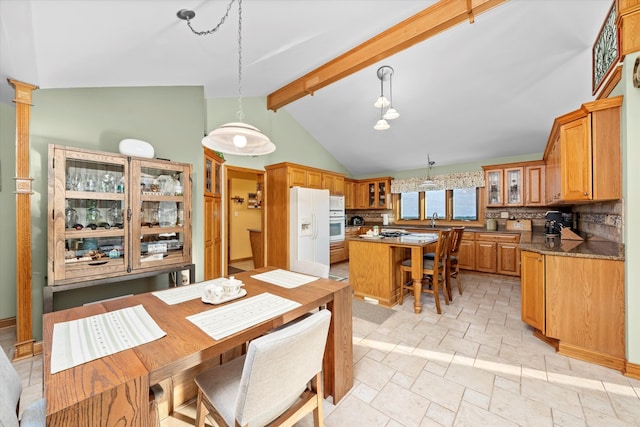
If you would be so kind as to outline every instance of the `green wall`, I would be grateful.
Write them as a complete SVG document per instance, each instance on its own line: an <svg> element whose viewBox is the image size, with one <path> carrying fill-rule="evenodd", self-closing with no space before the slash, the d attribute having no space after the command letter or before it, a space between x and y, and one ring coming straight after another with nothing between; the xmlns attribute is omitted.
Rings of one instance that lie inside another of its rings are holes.
<svg viewBox="0 0 640 427"><path fill-rule="evenodd" d="M296 122L286 110L282 109L275 113L266 109L266 98L243 98L243 110L245 117L243 121L256 127L269 137L276 146L275 152L265 156L256 157L229 155L225 156L227 165L263 170L264 166L286 161L341 173L348 174L347 170L303 128ZM233 98L207 99L207 133L225 123L238 121L236 114L238 110L238 98Z"/></svg>
<svg viewBox="0 0 640 427"><path fill-rule="evenodd" d="M14 180L15 174L15 106L0 103L0 218L3 218L0 222L0 252L0 319L10 318L16 316L16 290L15 286L16 278L16 260L15 249L16 235L15 220L16 216L15 209L15 184Z"/></svg>

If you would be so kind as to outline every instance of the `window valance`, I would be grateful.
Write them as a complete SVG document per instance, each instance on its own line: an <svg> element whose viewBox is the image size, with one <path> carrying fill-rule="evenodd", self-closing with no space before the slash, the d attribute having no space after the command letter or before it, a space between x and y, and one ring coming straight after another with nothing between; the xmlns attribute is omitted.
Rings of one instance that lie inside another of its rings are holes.
<svg viewBox="0 0 640 427"><path fill-rule="evenodd" d="M475 172L456 173L432 176L431 181L435 182L435 187L428 187L429 190L455 189L475 187L485 187L483 170ZM399 179L394 179L391 183L391 193L414 192L424 191L427 189L423 184L427 177L415 177L417 178Z"/></svg>

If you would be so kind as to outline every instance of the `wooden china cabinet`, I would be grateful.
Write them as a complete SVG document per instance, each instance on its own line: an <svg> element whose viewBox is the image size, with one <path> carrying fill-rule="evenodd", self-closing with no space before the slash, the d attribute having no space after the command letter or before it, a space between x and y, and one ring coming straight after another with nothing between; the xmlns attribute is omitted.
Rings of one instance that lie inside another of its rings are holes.
<svg viewBox="0 0 640 427"><path fill-rule="evenodd" d="M165 272L179 272L189 269L193 280L194 269L191 263L191 185L192 165L162 160L130 157L124 155L49 144L48 193L48 285L44 290L45 312L53 310L53 293L66 290L155 275Z"/></svg>

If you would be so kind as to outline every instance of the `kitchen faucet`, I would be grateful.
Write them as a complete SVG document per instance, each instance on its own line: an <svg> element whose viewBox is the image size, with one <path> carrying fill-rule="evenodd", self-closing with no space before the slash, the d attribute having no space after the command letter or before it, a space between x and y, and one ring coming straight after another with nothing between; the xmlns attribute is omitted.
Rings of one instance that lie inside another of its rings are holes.
<svg viewBox="0 0 640 427"><path fill-rule="evenodd" d="M431 223L431 227L434 228L435 228L436 224L435 225L435 220L439 218L438 217L437 212L434 212L432 216Z"/></svg>

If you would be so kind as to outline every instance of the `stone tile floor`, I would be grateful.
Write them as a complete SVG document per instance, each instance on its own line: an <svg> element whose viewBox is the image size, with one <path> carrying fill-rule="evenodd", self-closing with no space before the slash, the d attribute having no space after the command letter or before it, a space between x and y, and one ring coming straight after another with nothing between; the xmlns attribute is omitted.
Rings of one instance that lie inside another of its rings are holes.
<svg viewBox="0 0 640 427"><path fill-rule="evenodd" d="M532 336L531 329L520 320L520 284L517 278L484 274L462 273L463 295L455 293L453 304L443 306L443 315L436 315L432 296L422 295L423 312L417 316L413 311L413 297L408 297L402 306L393 307L397 312L381 325L353 318L354 386L348 395L335 406L330 400L324 403L324 423L329 427L382 426L388 427L467 426L640 426L640 381L625 377L617 371L556 354L553 349ZM42 357L15 362L24 383L23 404L38 398L42 395ZM195 414L193 404L181 408L179 413L162 421L162 427L190 426ZM0 345L8 352L15 340L14 328L0 329ZM331 275L348 277L348 262L332 266ZM310 427L312 420L308 416L298 424Z"/></svg>

